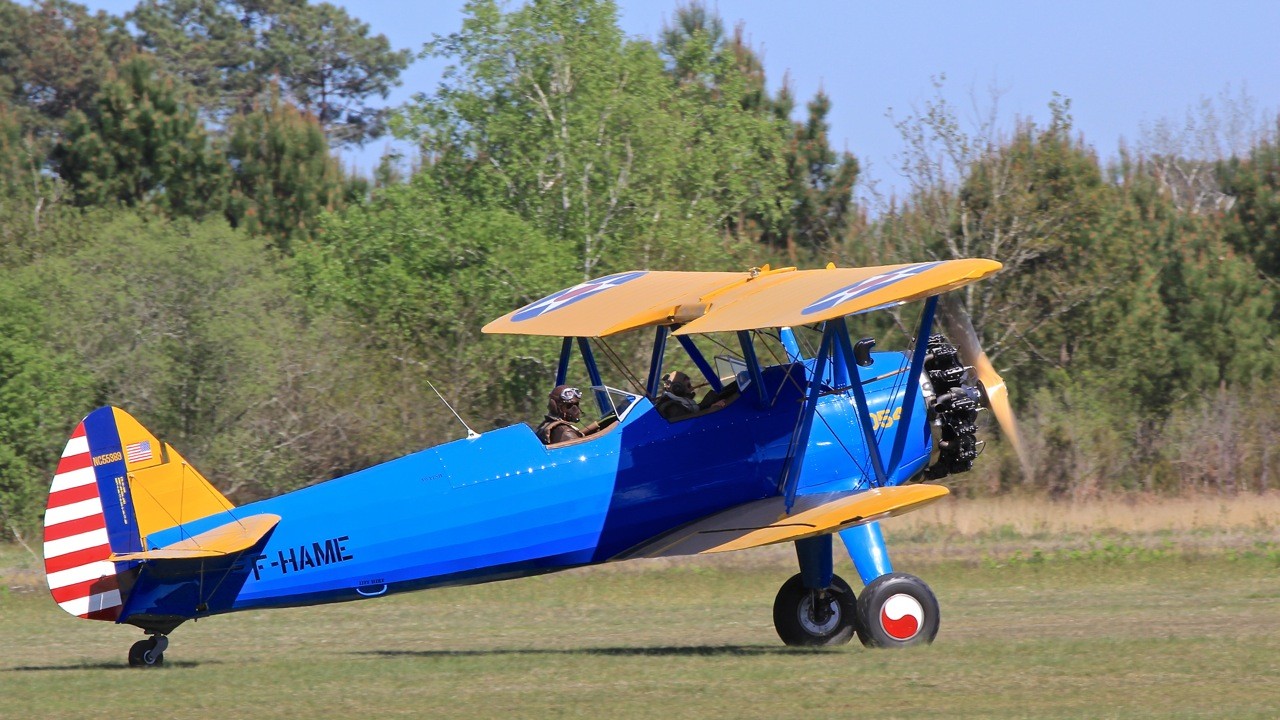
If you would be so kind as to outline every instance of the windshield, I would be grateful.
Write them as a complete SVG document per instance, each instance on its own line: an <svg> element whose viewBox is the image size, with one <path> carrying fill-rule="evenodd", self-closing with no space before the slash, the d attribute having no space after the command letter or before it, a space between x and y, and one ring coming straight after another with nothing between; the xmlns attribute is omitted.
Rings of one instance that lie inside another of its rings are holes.
<svg viewBox="0 0 1280 720"><path fill-rule="evenodd" d="M715 359L716 371L722 383L728 385L736 380L740 391L744 390L750 386L751 381L747 363L739 357L727 355L716 355Z"/></svg>
<svg viewBox="0 0 1280 720"><path fill-rule="evenodd" d="M619 420L623 419L634 405L638 396L634 393L603 385L597 385L590 388L597 398L601 405L603 415L615 414Z"/></svg>

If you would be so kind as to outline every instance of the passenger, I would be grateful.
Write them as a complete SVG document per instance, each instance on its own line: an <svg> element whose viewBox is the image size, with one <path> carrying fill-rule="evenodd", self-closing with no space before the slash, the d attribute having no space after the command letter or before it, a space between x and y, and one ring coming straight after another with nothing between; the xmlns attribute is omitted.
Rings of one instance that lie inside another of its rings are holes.
<svg viewBox="0 0 1280 720"><path fill-rule="evenodd" d="M581 409L579 405L581 393L577 388L558 384L551 392L549 396L548 412L543 421L536 429L537 437L545 444L550 445L582 438L601 430L600 424L593 422L580 430L575 424L581 420Z"/></svg>

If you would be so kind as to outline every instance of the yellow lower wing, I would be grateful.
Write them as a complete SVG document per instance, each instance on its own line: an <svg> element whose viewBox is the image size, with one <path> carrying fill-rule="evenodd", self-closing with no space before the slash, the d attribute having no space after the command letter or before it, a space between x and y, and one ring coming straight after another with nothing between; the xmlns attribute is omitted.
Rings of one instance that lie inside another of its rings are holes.
<svg viewBox="0 0 1280 720"><path fill-rule="evenodd" d="M224 556L248 550L276 526L281 518L273 514L258 514L228 523L178 542L156 549L138 552L114 554L108 559L114 561L187 559Z"/></svg>
<svg viewBox="0 0 1280 720"><path fill-rule="evenodd" d="M915 510L948 494L948 489L938 485L919 484L857 491L798 496L790 514L785 513L784 497L772 497L738 506L707 517L646 542L613 558L617 560L726 552L826 534Z"/></svg>

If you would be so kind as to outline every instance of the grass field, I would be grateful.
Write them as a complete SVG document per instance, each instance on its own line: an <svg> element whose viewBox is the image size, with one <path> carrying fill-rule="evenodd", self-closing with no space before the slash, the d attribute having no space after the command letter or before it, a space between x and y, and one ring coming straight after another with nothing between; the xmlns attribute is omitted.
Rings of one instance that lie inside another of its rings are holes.
<svg viewBox="0 0 1280 720"><path fill-rule="evenodd" d="M542 718L1027 717L1280 718L1280 498L1201 500L1182 507L1161 502L1106 521L1098 513L1117 513L1114 502L1094 510L1025 501L958 502L886 523L897 569L923 576L942 602L942 628L935 645L904 651L869 651L856 644L826 651L783 648L771 625L771 604L777 588L795 569L788 548L768 548L704 560L634 562L489 585L448 589L317 608L241 613L186 625L174 633L164 669L140 671L125 668L125 650L141 634L129 628L68 618L34 582L36 561L19 547L0 547L0 718L214 718L481 717Z"/></svg>

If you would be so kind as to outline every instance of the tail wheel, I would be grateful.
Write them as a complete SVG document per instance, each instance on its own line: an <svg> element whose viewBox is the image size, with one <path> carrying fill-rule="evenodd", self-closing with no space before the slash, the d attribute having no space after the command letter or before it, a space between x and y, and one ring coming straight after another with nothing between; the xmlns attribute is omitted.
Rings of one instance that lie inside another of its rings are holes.
<svg viewBox="0 0 1280 720"><path fill-rule="evenodd" d="M938 631L940 617L937 599L927 584L915 576L899 573L889 573L874 580L865 588L858 603L858 615L857 632L860 640L866 647L880 647L897 648L932 643Z"/></svg>
<svg viewBox="0 0 1280 720"><path fill-rule="evenodd" d="M128 654L129 665L133 667L158 667L163 665L163 656L164 650L167 645L167 640L161 636L153 636L147 639L136 642L131 647Z"/></svg>
<svg viewBox="0 0 1280 720"><path fill-rule="evenodd" d="M849 585L838 576L833 576L831 587L825 590L813 590L805 587L799 573L783 584L776 597L773 610L775 630L787 646L832 646L848 643L854 635L857 611L856 597Z"/></svg>

